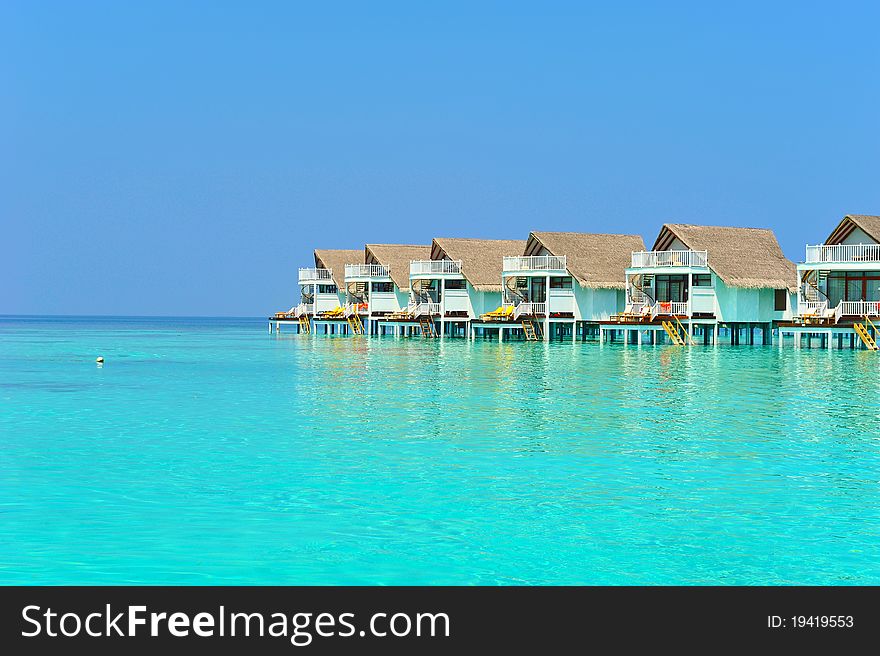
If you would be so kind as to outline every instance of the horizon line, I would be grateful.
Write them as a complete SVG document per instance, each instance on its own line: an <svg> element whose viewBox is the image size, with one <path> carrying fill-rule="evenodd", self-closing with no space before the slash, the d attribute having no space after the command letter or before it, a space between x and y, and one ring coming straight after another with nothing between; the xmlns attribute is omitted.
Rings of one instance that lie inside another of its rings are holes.
<svg viewBox="0 0 880 656"><path fill-rule="evenodd" d="M265 319L263 315L176 315L170 314L144 315L122 314L8 314L0 313L0 319L7 318L132 318L155 319L159 318L198 319Z"/></svg>

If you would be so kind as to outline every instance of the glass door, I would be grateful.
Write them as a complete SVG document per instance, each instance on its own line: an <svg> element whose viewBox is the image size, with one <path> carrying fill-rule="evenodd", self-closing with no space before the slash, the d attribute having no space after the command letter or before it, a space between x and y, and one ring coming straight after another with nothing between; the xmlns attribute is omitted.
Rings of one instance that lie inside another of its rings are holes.
<svg viewBox="0 0 880 656"><path fill-rule="evenodd" d="M547 291L546 286L546 278L541 277L539 278L531 278L531 292L529 300L532 302L539 303L546 302L546 295Z"/></svg>
<svg viewBox="0 0 880 656"><path fill-rule="evenodd" d="M662 275L656 277L656 300L663 302L687 302L688 296L687 281L684 276L672 276Z"/></svg>

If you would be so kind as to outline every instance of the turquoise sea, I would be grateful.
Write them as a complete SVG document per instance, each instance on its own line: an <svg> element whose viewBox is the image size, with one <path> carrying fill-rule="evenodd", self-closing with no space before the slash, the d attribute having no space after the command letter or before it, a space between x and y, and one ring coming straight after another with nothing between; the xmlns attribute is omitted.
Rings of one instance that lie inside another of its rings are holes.
<svg viewBox="0 0 880 656"><path fill-rule="evenodd" d="M669 347L353 337L269 335L260 319L6 318L0 318L0 583L40 584L880 584L880 357L876 353L764 347Z"/></svg>

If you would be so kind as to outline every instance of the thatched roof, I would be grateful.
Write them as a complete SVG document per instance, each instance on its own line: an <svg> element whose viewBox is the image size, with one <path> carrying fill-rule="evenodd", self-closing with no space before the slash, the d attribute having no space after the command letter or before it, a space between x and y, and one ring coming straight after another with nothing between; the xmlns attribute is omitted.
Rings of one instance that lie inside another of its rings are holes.
<svg viewBox="0 0 880 656"><path fill-rule="evenodd" d="M667 250L675 237L689 249L708 252L708 265L728 286L746 288L766 288L795 290L797 286L796 265L785 257L772 230L768 229L677 224L664 224L652 250Z"/></svg>
<svg viewBox="0 0 880 656"><path fill-rule="evenodd" d="M477 291L500 292L503 257L522 253L526 242L522 240L497 240L458 238L435 238L432 244L431 259L462 260L462 274Z"/></svg>
<svg viewBox="0 0 880 656"><path fill-rule="evenodd" d="M410 261L415 260L425 260L430 258L431 246L409 245L367 244L365 248L365 264L379 264L390 268L390 276L399 289L409 290L409 283Z"/></svg>
<svg viewBox="0 0 880 656"><path fill-rule="evenodd" d="M315 267L320 268L332 269L331 277L339 289L344 289L345 268L345 264L364 263L364 252L360 250L339 250L317 249L314 252Z"/></svg>
<svg viewBox="0 0 880 656"><path fill-rule="evenodd" d="M840 244L855 228L859 228L863 231L876 242L880 243L880 216L870 215L846 215L825 241L826 244Z"/></svg>
<svg viewBox="0 0 880 656"><path fill-rule="evenodd" d="M568 271L582 287L625 289L625 270L631 263L631 252L645 250L644 241L640 235L573 233L573 232L531 232L524 255L538 255L545 250L556 256L566 256Z"/></svg>

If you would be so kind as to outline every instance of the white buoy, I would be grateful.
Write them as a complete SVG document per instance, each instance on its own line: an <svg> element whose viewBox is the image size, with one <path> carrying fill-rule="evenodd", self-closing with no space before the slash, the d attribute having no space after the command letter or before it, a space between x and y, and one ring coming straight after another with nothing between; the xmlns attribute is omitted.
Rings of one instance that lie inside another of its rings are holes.
<svg viewBox="0 0 880 656"><path fill-rule="evenodd" d="M102 356L98 356L95 363L102 364L104 363L104 357Z"/></svg>

